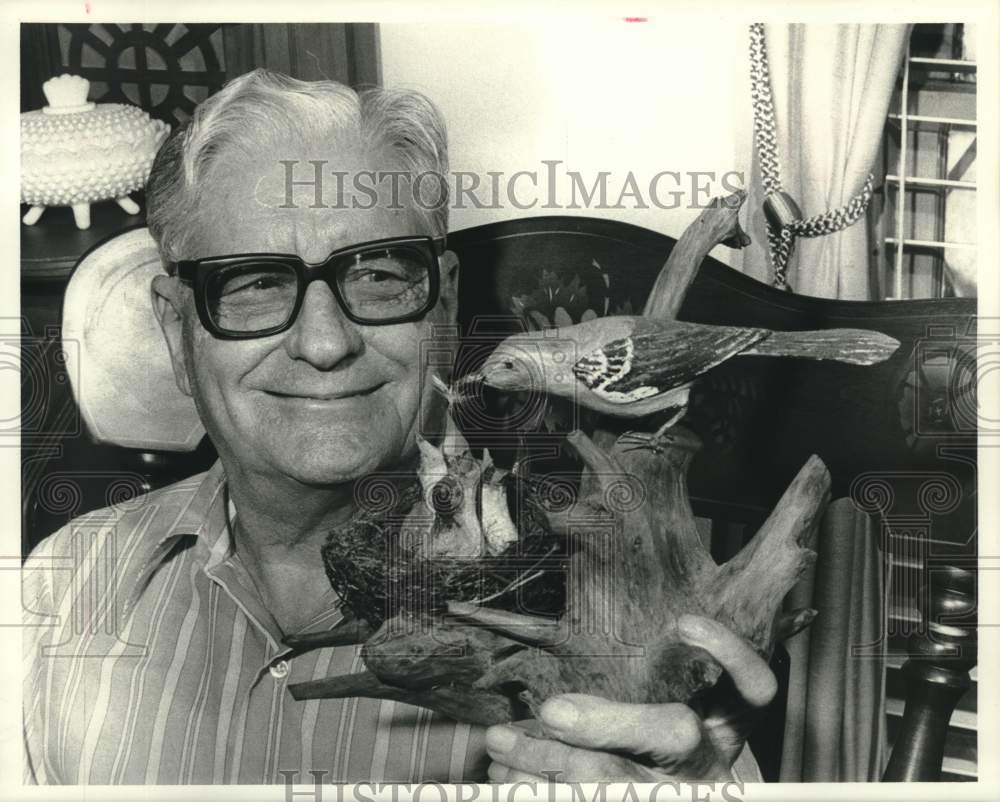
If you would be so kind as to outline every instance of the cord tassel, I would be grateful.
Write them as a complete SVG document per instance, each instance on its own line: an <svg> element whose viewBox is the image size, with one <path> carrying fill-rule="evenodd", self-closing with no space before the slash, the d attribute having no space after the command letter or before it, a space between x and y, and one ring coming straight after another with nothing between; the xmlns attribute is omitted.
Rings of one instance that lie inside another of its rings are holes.
<svg viewBox="0 0 1000 802"><path fill-rule="evenodd" d="M874 175L869 173L863 187L842 207L806 218L793 198L782 189L775 118L766 45L764 23L752 23L750 27L751 94L754 124L754 139L760 165L765 196L763 207L767 228L770 257L773 271L773 286L791 291L787 278L787 268L793 252L796 238L824 236L845 229L856 222L867 210L873 191Z"/></svg>

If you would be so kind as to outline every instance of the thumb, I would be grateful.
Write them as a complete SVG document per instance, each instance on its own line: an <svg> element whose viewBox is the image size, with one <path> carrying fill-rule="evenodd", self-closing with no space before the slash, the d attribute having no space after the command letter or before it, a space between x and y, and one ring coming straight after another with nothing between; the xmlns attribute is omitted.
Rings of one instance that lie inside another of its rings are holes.
<svg viewBox="0 0 1000 802"><path fill-rule="evenodd" d="M715 620L693 615L682 615L678 621L678 631L684 642L704 648L715 658L729 675L744 701L753 708L763 708L773 699L777 691L777 681L767 662L753 650L749 643Z"/></svg>

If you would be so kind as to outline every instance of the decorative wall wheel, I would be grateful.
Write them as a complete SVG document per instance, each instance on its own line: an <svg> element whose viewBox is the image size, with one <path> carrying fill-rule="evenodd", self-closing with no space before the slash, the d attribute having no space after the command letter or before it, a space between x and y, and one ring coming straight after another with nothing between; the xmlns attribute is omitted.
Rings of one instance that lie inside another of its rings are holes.
<svg viewBox="0 0 1000 802"><path fill-rule="evenodd" d="M130 103L145 109L154 117L174 126L189 119L196 105L220 88L226 79L222 25L173 23L151 24L59 24L59 40L61 59L65 70L91 80L91 101Z"/></svg>

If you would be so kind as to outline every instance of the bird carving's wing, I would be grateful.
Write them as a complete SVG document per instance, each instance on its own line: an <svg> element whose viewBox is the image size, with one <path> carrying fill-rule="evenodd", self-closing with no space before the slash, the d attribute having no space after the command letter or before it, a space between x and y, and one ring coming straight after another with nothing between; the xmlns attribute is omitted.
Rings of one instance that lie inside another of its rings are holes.
<svg viewBox="0 0 1000 802"><path fill-rule="evenodd" d="M701 374L767 337L770 332L766 329L706 325L673 321L642 321L629 336L611 341L580 358L573 366L574 376L590 390L613 404L626 404L663 393L688 383Z"/></svg>

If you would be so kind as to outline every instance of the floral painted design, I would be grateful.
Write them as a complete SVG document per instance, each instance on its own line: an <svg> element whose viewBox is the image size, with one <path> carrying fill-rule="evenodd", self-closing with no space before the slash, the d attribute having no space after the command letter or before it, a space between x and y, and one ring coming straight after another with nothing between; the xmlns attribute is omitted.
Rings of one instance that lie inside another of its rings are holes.
<svg viewBox="0 0 1000 802"><path fill-rule="evenodd" d="M542 269L537 287L530 293L512 296L510 308L513 314L521 318L528 330L542 330L567 326L604 316L634 314L630 300L616 304L611 303L611 278L596 259L592 259L591 266L599 273L604 289L603 297L591 299L586 285L581 280L579 273L574 273L568 281L562 280L554 270Z"/></svg>

